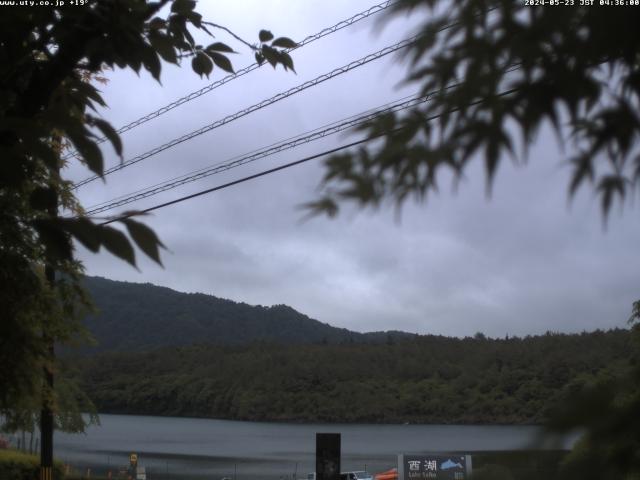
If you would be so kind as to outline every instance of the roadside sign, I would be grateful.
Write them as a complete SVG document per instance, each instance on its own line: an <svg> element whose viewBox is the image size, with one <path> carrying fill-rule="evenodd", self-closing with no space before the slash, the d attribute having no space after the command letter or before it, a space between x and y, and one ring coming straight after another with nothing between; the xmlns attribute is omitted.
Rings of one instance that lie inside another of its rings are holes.
<svg viewBox="0 0 640 480"><path fill-rule="evenodd" d="M438 453L421 455L403 454L398 455L398 480L467 480L470 476L472 471L471 456L469 455Z"/></svg>
<svg viewBox="0 0 640 480"><path fill-rule="evenodd" d="M138 458L137 454L135 453L131 453L129 457L130 464L133 465L137 464Z"/></svg>

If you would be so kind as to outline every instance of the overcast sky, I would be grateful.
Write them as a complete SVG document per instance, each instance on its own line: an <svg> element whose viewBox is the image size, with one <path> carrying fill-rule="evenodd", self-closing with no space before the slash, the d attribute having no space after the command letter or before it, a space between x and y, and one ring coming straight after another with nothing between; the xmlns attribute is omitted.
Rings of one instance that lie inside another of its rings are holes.
<svg viewBox="0 0 640 480"><path fill-rule="evenodd" d="M464 336L481 331L491 336L524 335L555 331L571 332L624 326L633 301L640 298L640 274L638 206L615 209L605 230L594 193L585 189L569 206L566 193L570 171L561 165L562 156L551 133L543 130L532 149L527 167L515 167L508 159L501 164L490 201L485 195L484 174L480 161L470 169L456 194L445 181L441 192L422 205L406 204L399 219L392 207L375 212L345 208L336 220L320 217L305 221L300 204L315 199L323 171L321 159L161 210L146 219L171 251L163 253L164 269L138 255L139 271L105 253L95 255L77 247L88 273L116 280L153 283L185 292L200 292L251 304L271 305L284 303L319 321L358 331L398 329L412 332ZM406 70L392 55L359 68L180 145L82 188L78 193L84 205L89 206L216 163L398 99L414 92L398 86ZM395 20L382 30L375 17L308 45L292 54L298 74L262 67L123 135L125 160L407 37L415 18ZM198 8L207 19L226 26L253 43L262 27L298 41L373 5L371 1L248 1L236 2L200 2ZM110 108L103 115L118 127L225 76L217 69L209 80L200 80L186 63L182 69L165 65L161 87L147 73L108 72L109 84L101 88ZM195 182L107 213L146 207L204 189L340 145L351 137L341 134ZM217 40L228 42L240 53L232 57L236 70L252 63L252 52L220 31ZM88 173L75 164L68 171L69 179L82 179ZM110 166L119 162L109 147L104 148Z"/></svg>

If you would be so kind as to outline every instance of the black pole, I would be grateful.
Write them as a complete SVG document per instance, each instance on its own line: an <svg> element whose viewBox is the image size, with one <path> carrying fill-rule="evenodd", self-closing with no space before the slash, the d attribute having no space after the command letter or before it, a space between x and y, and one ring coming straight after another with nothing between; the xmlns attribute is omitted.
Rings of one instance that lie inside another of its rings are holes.
<svg viewBox="0 0 640 480"><path fill-rule="evenodd" d="M316 480L340 480L341 448L341 437L340 433L316 433Z"/></svg>
<svg viewBox="0 0 640 480"><path fill-rule="evenodd" d="M54 341L50 334L48 322L49 323L48 319L44 319L43 330L43 338L46 350L43 368L44 372L44 378L42 407L40 421L41 441L40 464L40 480L53 480L53 444L54 422L53 402L54 388L54 375L53 371L55 358ZM45 266L45 276L50 288L55 289L55 271L53 266L49 262ZM48 209L49 215L53 218L58 217L58 199L56 190L56 197L54 202Z"/></svg>
<svg viewBox="0 0 640 480"><path fill-rule="evenodd" d="M52 405L52 398L54 385L53 364L55 358L54 343L46 331L44 337L47 350L47 358L43 367L44 373L43 400L40 422L41 439L40 466L40 480L53 480L53 443L54 417ZM45 275L49 284L53 287L55 280L55 271L49 264L45 268Z"/></svg>

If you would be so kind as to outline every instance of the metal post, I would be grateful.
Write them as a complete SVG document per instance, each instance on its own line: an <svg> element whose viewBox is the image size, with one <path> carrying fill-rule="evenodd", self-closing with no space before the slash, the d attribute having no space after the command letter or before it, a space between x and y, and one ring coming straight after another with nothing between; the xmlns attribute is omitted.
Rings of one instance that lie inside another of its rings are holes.
<svg viewBox="0 0 640 480"><path fill-rule="evenodd" d="M316 480L340 480L341 442L341 435L338 433L316 433Z"/></svg>
<svg viewBox="0 0 640 480"><path fill-rule="evenodd" d="M54 385L53 364L55 358L54 345L53 341L45 330L44 336L47 347L47 361L43 367L44 375L43 400L40 421L41 441L40 464L40 480L53 480L53 475L52 469L53 465L53 442L54 416L52 406L52 398ZM53 286L55 281L55 272L52 266L48 265L45 268L45 276L50 285Z"/></svg>
<svg viewBox="0 0 640 480"><path fill-rule="evenodd" d="M46 350L45 359L45 364L43 365L44 377L42 408L40 419L41 444L40 461L40 480L53 480L53 444L54 422L53 402L54 388L54 376L53 371L55 358L54 341L48 330L49 324L46 318L43 327L43 338ZM51 288L55 288L55 270L51 264L45 264L45 274L46 280ZM49 215L53 218L58 217L58 200L56 191L56 198L52 205L47 210ZM59 163L57 169L59 173Z"/></svg>

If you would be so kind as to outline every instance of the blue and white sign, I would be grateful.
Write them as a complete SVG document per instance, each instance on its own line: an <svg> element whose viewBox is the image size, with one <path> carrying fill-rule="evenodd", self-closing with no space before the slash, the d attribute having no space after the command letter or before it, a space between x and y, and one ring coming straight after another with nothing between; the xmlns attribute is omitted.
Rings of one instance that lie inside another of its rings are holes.
<svg viewBox="0 0 640 480"><path fill-rule="evenodd" d="M402 454L398 456L398 480L465 480L469 478L472 470L471 455L449 454L438 453L436 454L415 455L407 454Z"/></svg>

